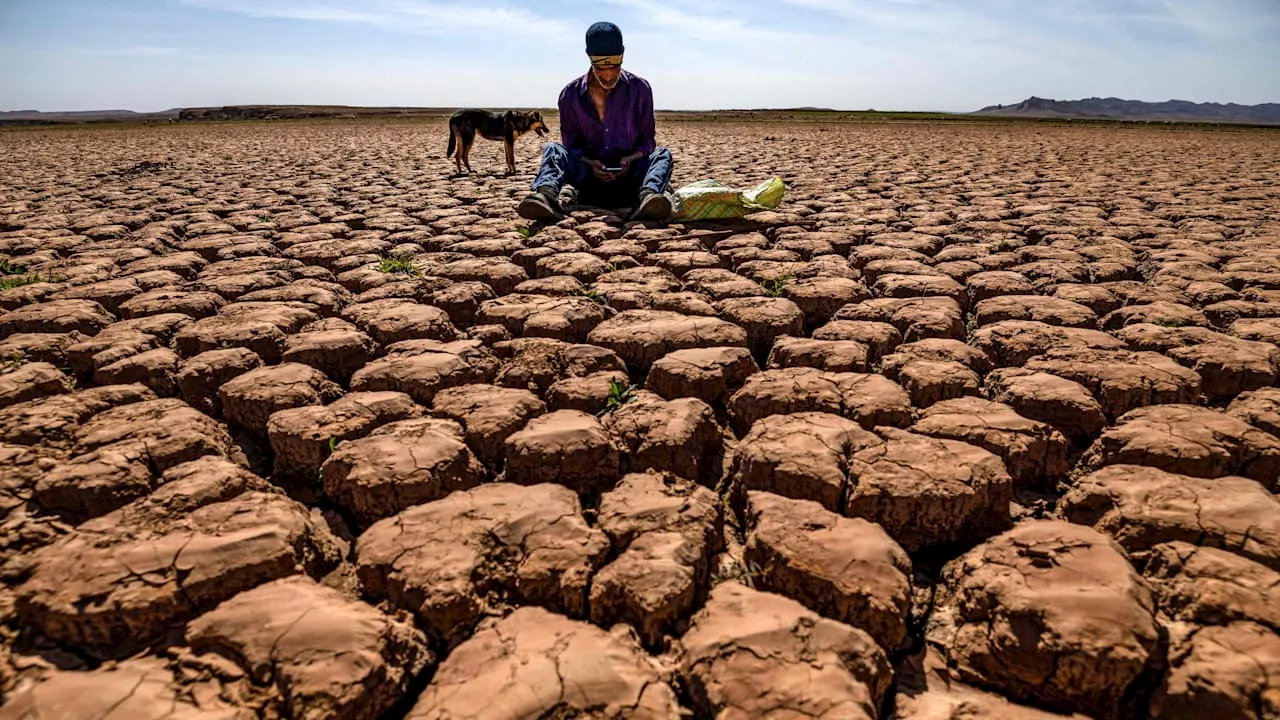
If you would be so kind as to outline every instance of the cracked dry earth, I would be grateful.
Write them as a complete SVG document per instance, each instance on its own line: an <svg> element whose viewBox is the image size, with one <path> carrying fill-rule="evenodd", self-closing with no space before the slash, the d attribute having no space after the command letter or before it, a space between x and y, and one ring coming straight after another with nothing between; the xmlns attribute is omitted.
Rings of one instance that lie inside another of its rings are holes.
<svg viewBox="0 0 1280 720"><path fill-rule="evenodd" d="M450 179L442 123L307 123L0 132L0 360L0 719L513 718L1248 719L1280 718L1280 138L1275 133L984 125L669 122L659 132L677 156L677 185L707 177L744 187L777 172L789 183L783 206L739 221L663 226L627 223L611 211L580 210L554 227L529 227L513 213L536 167L537 145L521 143L518 175L503 177L496 143L477 146L478 175Z"/></svg>

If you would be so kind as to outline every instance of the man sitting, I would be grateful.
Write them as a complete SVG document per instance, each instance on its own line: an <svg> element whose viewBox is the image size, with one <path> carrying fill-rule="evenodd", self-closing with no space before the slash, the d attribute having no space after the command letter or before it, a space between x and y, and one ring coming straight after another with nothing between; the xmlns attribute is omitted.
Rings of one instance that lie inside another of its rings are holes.
<svg viewBox="0 0 1280 720"><path fill-rule="evenodd" d="M565 217L558 198L567 185L567 204L579 203L604 208L634 207L631 219L667 220L674 210L668 192L673 163L671 151L656 144L652 89L645 79L621 69L624 47L620 30L613 23L597 22L586 32L586 52L592 64L586 74L571 81L561 92L558 102L562 143L547 143L544 147L539 172L532 185L533 191L517 206L519 216L535 221L554 221Z"/></svg>

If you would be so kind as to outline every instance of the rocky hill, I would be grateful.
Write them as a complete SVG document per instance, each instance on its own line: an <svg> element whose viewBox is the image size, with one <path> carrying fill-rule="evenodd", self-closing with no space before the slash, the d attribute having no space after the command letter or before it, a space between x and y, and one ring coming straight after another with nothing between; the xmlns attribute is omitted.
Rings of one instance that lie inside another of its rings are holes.
<svg viewBox="0 0 1280 720"><path fill-rule="evenodd" d="M1280 124L1280 103L1249 105L1210 103L1197 103L1180 100L1171 100L1164 102L1148 102L1115 98L1088 98L1080 100L1053 100L1033 96L1017 104L985 107L973 114L993 116L1055 118L1085 118L1160 121Z"/></svg>

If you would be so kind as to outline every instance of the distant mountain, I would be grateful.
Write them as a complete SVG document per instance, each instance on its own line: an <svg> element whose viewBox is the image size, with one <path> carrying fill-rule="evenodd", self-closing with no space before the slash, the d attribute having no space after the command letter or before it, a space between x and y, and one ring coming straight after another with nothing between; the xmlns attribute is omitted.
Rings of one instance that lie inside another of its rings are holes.
<svg viewBox="0 0 1280 720"><path fill-rule="evenodd" d="M114 109L79 111L59 111L47 112L32 110L0 111L0 125L13 124L48 124L106 122L134 122L176 119L180 109L173 109L151 113L144 113L123 109Z"/></svg>
<svg viewBox="0 0 1280 720"><path fill-rule="evenodd" d="M1170 100L1166 102L1148 102L1115 98L1089 98L1071 101L1046 99L1033 96L1015 105L997 105L986 107L971 114L993 116L1053 118L1085 118L1158 121L1280 124L1280 103L1249 105L1210 103L1196 103L1179 100Z"/></svg>

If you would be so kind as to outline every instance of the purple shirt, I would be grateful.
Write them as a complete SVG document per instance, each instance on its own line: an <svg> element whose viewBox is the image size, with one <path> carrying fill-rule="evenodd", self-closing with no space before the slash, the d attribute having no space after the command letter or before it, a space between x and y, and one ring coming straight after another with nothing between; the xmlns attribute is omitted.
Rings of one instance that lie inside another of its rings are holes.
<svg viewBox="0 0 1280 720"><path fill-rule="evenodd" d="M561 92L558 103L562 142L575 160L583 156L604 161L615 160L637 151L649 154L656 148L655 125L652 91L648 81L622 69L618 83L606 98L605 123L600 123L594 104L588 94L588 73L570 82Z"/></svg>

